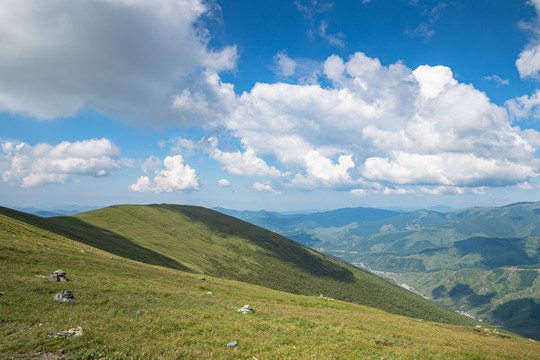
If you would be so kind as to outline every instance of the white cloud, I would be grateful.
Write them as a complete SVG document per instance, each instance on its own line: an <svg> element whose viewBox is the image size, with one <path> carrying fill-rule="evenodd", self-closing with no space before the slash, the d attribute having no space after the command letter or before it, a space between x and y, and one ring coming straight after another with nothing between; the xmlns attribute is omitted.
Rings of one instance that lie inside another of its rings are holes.
<svg viewBox="0 0 540 360"><path fill-rule="evenodd" d="M230 184L229 180L223 178L223 179L218 180L219 185L226 187L230 186Z"/></svg>
<svg viewBox="0 0 540 360"><path fill-rule="evenodd" d="M540 187L536 186L536 187L532 185L528 182L524 182L519 184L518 183L517 187L522 190L532 191L537 189Z"/></svg>
<svg viewBox="0 0 540 360"><path fill-rule="evenodd" d="M210 138L208 141L210 145L210 156L212 158L220 163L221 168L231 174L237 175L254 176L258 176L277 177L281 175L280 171L274 167L268 166L266 162L257 156L254 150L249 148L244 152L224 152L219 150L217 140L216 138Z"/></svg>
<svg viewBox="0 0 540 360"><path fill-rule="evenodd" d="M513 125L507 111L491 102L487 96L470 85L461 83L454 79L451 69L443 66L421 66L413 71L400 62L386 66L362 53L355 53L346 61L335 55L328 58L323 67L324 75L334 86L324 88L319 85L267 84L259 83L239 97L234 111L224 119L224 125L250 152L251 157L261 159L272 158L284 168L282 180L286 185L304 188L329 187L353 187L364 181L380 181L388 184L472 187L513 185L536 177L539 163L534 154L540 145L540 133L532 129L523 130Z"/></svg>
<svg viewBox="0 0 540 360"><path fill-rule="evenodd" d="M373 157L366 160L363 175L370 180L404 184L424 184L458 186L469 186L476 187L484 185L495 186L503 186L515 184L532 177L536 176L534 166L515 163L505 160L489 159L478 157L473 154L446 153L434 154L415 154L403 152L395 152L391 158L385 158Z"/></svg>
<svg viewBox="0 0 540 360"><path fill-rule="evenodd" d="M266 191L270 192L275 195L281 194L281 192L274 190L271 185L257 182L253 184L253 188L259 192Z"/></svg>
<svg viewBox="0 0 540 360"><path fill-rule="evenodd" d="M523 95L523 96L508 100L505 104L510 114L514 117L518 119L535 118L540 120L540 91L536 90L535 94L529 95Z"/></svg>
<svg viewBox="0 0 540 360"><path fill-rule="evenodd" d="M169 192L187 190L199 190L199 180L196 175L196 171L186 164L184 164L184 158L180 155L176 155L174 156L168 156L163 160L164 169L156 169L153 183L148 176L142 176L138 178L136 183L129 186L129 190L136 192L153 192L157 193L164 192Z"/></svg>
<svg viewBox="0 0 540 360"><path fill-rule="evenodd" d="M294 75L296 67L296 62L291 58L287 55L286 50L284 50L277 53L274 57L274 62L276 66L278 74L283 77L289 77Z"/></svg>
<svg viewBox="0 0 540 360"><path fill-rule="evenodd" d="M362 197L367 195L367 190L363 189L352 189L351 188L350 193L355 196Z"/></svg>
<svg viewBox="0 0 540 360"><path fill-rule="evenodd" d="M509 80L507 79L503 79L497 75L492 75L490 76L485 76L483 79L491 81L495 81L498 87L502 85L506 86L509 85Z"/></svg>
<svg viewBox="0 0 540 360"><path fill-rule="evenodd" d="M319 35L330 44L339 47L344 47L345 45L343 38L345 37L343 33L339 32L335 34L330 34L327 32L328 26L328 21L326 20L322 20L319 26L318 31Z"/></svg>
<svg viewBox="0 0 540 360"><path fill-rule="evenodd" d="M9 169L3 172L2 177L3 181L15 184L24 187L30 187L45 183L63 183L73 179L73 175L84 175L98 177L109 175L119 168L118 155L120 150L106 138L71 142L64 141L55 146L44 143L37 144L33 146L25 143L3 142L1 146L5 157L9 163Z"/></svg>
<svg viewBox="0 0 540 360"><path fill-rule="evenodd" d="M516 66L522 78L534 78L540 81L540 13L540 2L537 0L533 0L526 2L535 7L538 16L532 22L527 24L523 23L523 27L531 33L530 39L524 50L520 53L516 62Z"/></svg>
<svg viewBox="0 0 540 360"><path fill-rule="evenodd" d="M412 36L419 36L424 38L428 40L433 36L435 32L433 29L434 26L440 17L443 10L449 5L443 2L439 2L436 6L431 9L427 14L428 18L427 22L422 23L418 25L415 29L406 29L406 33ZM414 1L410 1L410 5L418 5L418 1L416 0Z"/></svg>
<svg viewBox="0 0 540 360"><path fill-rule="evenodd" d="M529 45L529 48L521 52L517 61L516 62L516 66L522 78L532 77L533 78L538 78L540 69L540 47L539 43L534 45Z"/></svg>
<svg viewBox="0 0 540 360"><path fill-rule="evenodd" d="M230 89L211 79L216 72L232 69L236 66L237 52L235 46L212 50L208 46L208 34L200 26L199 18L209 10L203 0L99 0L77 1L43 0L3 0L0 15L0 70L0 111L19 112L43 119L74 115L79 111L89 108L123 119L151 123L156 125L174 122L197 123L203 115L197 105L214 100ZM173 96L199 98L188 114L178 113L182 108L180 99L171 109Z"/></svg>
<svg viewBox="0 0 540 360"><path fill-rule="evenodd" d="M429 99L435 98L449 87L457 85L457 81L453 77L453 73L448 67L442 66L435 66L433 67L425 65L419 67L413 71L413 75L420 87L420 93L424 98Z"/></svg>
<svg viewBox="0 0 540 360"><path fill-rule="evenodd" d="M470 194L470 193L475 194L485 194L485 187L471 188L466 187L444 186L431 187L433 188L425 187L420 187L420 190L425 193L433 195L458 194L459 195Z"/></svg>
<svg viewBox="0 0 540 360"><path fill-rule="evenodd" d="M161 160L158 157L154 156L150 156L142 163L141 167L144 172L145 173L149 172L153 172L158 169L161 164Z"/></svg>
<svg viewBox="0 0 540 360"><path fill-rule="evenodd" d="M391 187L384 187L386 188L382 189L382 193L385 195L403 195L414 194L415 192L414 190L410 189L401 188L397 187L389 188Z"/></svg>

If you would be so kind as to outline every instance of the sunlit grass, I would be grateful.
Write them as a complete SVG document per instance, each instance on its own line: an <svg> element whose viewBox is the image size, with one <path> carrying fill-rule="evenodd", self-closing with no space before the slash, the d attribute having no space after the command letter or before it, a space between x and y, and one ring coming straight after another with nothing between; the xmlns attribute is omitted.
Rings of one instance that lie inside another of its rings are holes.
<svg viewBox="0 0 540 360"><path fill-rule="evenodd" d="M540 359L540 346L535 342L482 329L433 323L393 315L368 307L337 301L330 301L312 296L293 295L253 285L206 276L204 281L197 279L197 275L126 260L93 248L0 216L0 270L2 274L0 304L0 358L31 358L63 348L67 359L200 359L389 359ZM47 338L48 331L55 333L80 325L85 332L82 337ZM53 300L54 294L63 289L71 289L79 302L59 304ZM47 275L58 268L67 272L68 283L50 282L34 275ZM255 311L244 316L235 310L248 303ZM227 343L237 340L239 345L236 349L226 348Z"/></svg>

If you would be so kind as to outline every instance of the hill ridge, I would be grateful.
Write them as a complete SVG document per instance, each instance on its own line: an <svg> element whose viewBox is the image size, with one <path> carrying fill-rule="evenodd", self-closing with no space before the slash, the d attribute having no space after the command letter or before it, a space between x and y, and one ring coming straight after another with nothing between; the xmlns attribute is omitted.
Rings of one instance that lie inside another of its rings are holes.
<svg viewBox="0 0 540 360"><path fill-rule="evenodd" d="M124 250L123 257L132 258L143 248L159 254L178 263L194 272L260 285L278 290L307 295L317 295L322 293L326 296L379 308L392 313L442 322L462 324L474 324L472 320L441 307L365 271L326 256L284 237L229 216L202 207L174 205L154 204L150 205L119 205L75 215L40 219L40 227L70 235L77 241L102 249L119 239L127 239L136 246ZM96 232L115 235L109 238L96 236Z"/></svg>

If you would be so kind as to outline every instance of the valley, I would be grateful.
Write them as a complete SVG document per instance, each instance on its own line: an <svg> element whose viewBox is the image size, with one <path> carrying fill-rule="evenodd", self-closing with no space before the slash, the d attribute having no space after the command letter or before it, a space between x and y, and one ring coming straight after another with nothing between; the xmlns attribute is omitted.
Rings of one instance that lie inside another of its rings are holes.
<svg viewBox="0 0 540 360"><path fill-rule="evenodd" d="M365 269L390 280L424 297L461 313L466 313L477 319L495 324L525 336L540 339L540 203L520 203L498 208L469 208L446 213L424 210L402 213L381 213L379 209L359 208L346 209L347 213L357 215L343 220L339 213L325 212L326 218L325 223L318 221L320 214L296 214L294 218L286 217L281 226L279 221L284 215L248 213L236 215L261 226L266 227L319 251ZM333 217L339 220L333 225L329 225Z"/></svg>

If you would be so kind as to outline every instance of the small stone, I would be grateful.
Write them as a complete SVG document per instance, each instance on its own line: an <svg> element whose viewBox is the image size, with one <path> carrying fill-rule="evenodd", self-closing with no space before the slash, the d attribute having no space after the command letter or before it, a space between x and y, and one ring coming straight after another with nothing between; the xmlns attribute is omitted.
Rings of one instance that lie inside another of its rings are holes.
<svg viewBox="0 0 540 360"><path fill-rule="evenodd" d="M67 331L75 337L78 337L83 335L83 329L79 326L75 327L77 328L72 328Z"/></svg>
<svg viewBox="0 0 540 360"><path fill-rule="evenodd" d="M67 290L63 290L54 296L54 300L61 302L74 302L78 301L74 296L72 292L72 291Z"/></svg>
<svg viewBox="0 0 540 360"><path fill-rule="evenodd" d="M197 277L198 280L203 280L201 281L207 280L203 277Z"/></svg>
<svg viewBox="0 0 540 360"><path fill-rule="evenodd" d="M238 309L237 310L237 311L243 313L241 314L246 314L250 313L254 311L249 305L244 305L242 308Z"/></svg>
<svg viewBox="0 0 540 360"><path fill-rule="evenodd" d="M229 343L228 342L227 347L231 348L235 348L239 346L239 345L238 341L234 341Z"/></svg>
<svg viewBox="0 0 540 360"><path fill-rule="evenodd" d="M213 293L210 291L208 291L204 293L206 295L213 296Z"/></svg>

